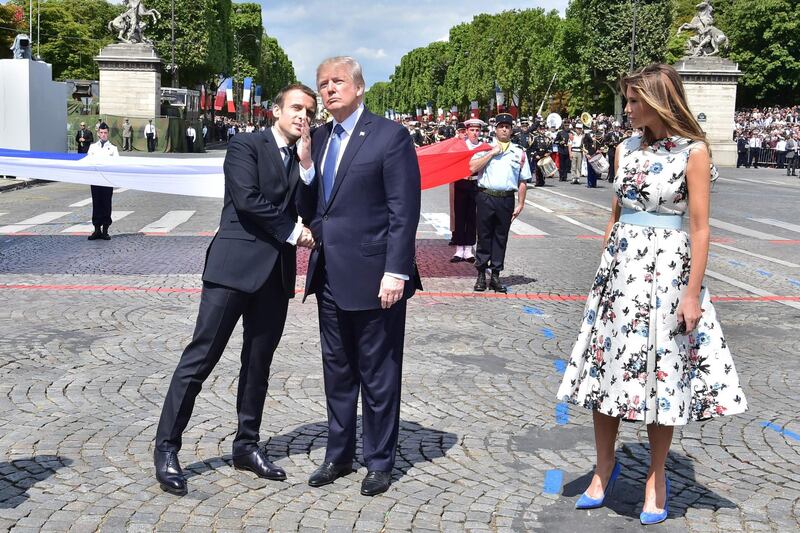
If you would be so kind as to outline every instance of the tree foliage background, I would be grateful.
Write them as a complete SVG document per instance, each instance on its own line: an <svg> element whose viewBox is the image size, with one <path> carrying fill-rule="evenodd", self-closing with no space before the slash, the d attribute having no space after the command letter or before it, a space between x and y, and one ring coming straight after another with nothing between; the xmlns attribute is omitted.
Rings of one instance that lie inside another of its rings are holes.
<svg viewBox="0 0 800 533"><path fill-rule="evenodd" d="M252 76L256 83L265 87L264 96L271 97L282 86L296 79L293 65L277 41L264 32L260 5L256 3L234 3L230 0L175 0L175 60L179 85L194 88L203 83L215 89L221 77L234 76L239 84L245 76ZM98 79L99 73L94 58L101 48L116 41L116 36L107 28L108 22L122 12L122 6L102 0L38 0L41 7L40 47L34 46L34 53L52 65L54 79ZM16 32L28 32L28 0L11 0L0 6L0 58L11 57L10 47ZM146 6L160 12L162 18L154 25L149 18L145 36L151 40L167 68L171 64L172 44L171 0L146 0ZM162 79L163 86L172 83L172 74L165 68ZM34 9L34 39L37 32Z"/></svg>
<svg viewBox="0 0 800 533"><path fill-rule="evenodd" d="M446 110L455 104L464 112L475 99L483 107L494 97L496 85L506 92L507 105L513 93L518 96L522 114L536 114L554 74L555 78L548 100L553 109L571 113L584 111L612 113L619 110L621 96L618 92L618 79L629 71L633 12L637 12L635 67L662 61L673 63L685 55L685 46L692 32L677 33L677 27L695 17L698 0L571 0L563 18L557 11L547 12L540 8L508 11L492 15L482 14L451 28L448 40L412 50L403 57L388 81L374 84L366 94L366 105L378 113L388 109L411 114L429 102ZM730 48L722 55L739 64L744 74L739 87L738 106L800 104L800 3L796 0L713 0L715 23L730 38Z"/></svg>

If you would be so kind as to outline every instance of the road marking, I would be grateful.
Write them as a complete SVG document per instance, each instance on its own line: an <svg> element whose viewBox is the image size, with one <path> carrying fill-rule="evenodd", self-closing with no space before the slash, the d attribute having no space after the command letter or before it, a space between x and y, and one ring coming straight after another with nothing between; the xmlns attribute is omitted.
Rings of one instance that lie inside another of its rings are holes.
<svg viewBox="0 0 800 533"><path fill-rule="evenodd" d="M71 212L47 212L14 224L0 227L0 234L13 234L18 233L37 225L46 224L64 216L71 214Z"/></svg>
<svg viewBox="0 0 800 533"><path fill-rule="evenodd" d="M8 213L4 212L0 212L0 216L6 215Z"/></svg>
<svg viewBox="0 0 800 533"><path fill-rule="evenodd" d="M798 264L767 256L752 252L724 244L720 243L710 242L711 245L758 258L767 261L793 268L800 268L800 265Z"/></svg>
<svg viewBox="0 0 800 533"><path fill-rule="evenodd" d="M739 225L722 221L714 218L709 218L709 225L734 233L763 240L783 241L788 239L781 237L758 231L743 227Z"/></svg>
<svg viewBox="0 0 800 533"><path fill-rule="evenodd" d="M568 216L564 215L557 215L557 217L572 224L576 225L587 230L599 235L604 235L605 232L597 229L593 227L578 221Z"/></svg>
<svg viewBox="0 0 800 533"><path fill-rule="evenodd" d="M544 311L535 307L529 306L523 306L523 312L526 314L538 316L544 316Z"/></svg>
<svg viewBox="0 0 800 533"><path fill-rule="evenodd" d="M114 192L115 193L117 194L125 192L129 189L126 188L117 188L119 189L115 189Z"/></svg>
<svg viewBox="0 0 800 533"><path fill-rule="evenodd" d="M70 207L83 207L92 203L92 198L90 197L88 198L74 203L69 206Z"/></svg>
<svg viewBox="0 0 800 533"><path fill-rule="evenodd" d="M556 336L551 329L547 328L541 328L541 332L547 340L550 340L555 338Z"/></svg>
<svg viewBox="0 0 800 533"><path fill-rule="evenodd" d="M66 229L62 230L62 233L90 233L94 231L94 227L90 220L89 222L72 226ZM112 221L116 222L126 217L135 211L116 211L112 213Z"/></svg>
<svg viewBox="0 0 800 533"><path fill-rule="evenodd" d="M777 297L778 295L729 277L706 268L706 276L719 280L759 296L770 298ZM800 309L800 302L789 300L775 300L776 302L796 309Z"/></svg>
<svg viewBox="0 0 800 533"><path fill-rule="evenodd" d="M196 211L184 210L168 211L163 217L139 230L139 233L150 234L163 234L168 233L181 224L182 224L189 220Z"/></svg>
<svg viewBox="0 0 800 533"><path fill-rule="evenodd" d="M449 238L451 237L450 226L450 216L446 213L422 213L422 216L428 224L432 225L438 235Z"/></svg>
<svg viewBox="0 0 800 533"><path fill-rule="evenodd" d="M597 203L577 197L572 196L562 193L547 189L540 189L546 192L560 196L591 205L603 210L610 212L611 208L608 206Z"/></svg>
<svg viewBox="0 0 800 533"><path fill-rule="evenodd" d="M764 427L775 431L782 435L798 441L800 441L800 434L787 430L776 424L766 421L761 423L762 427Z"/></svg>
<svg viewBox="0 0 800 533"><path fill-rule="evenodd" d="M517 235L534 236L545 236L549 234L531 225L521 221L517 218L518 219L513 220L510 228L512 232Z"/></svg>
<svg viewBox="0 0 800 533"><path fill-rule="evenodd" d="M556 403L555 412L556 423L560 425L566 425L569 421L569 407L567 403L563 402Z"/></svg>
<svg viewBox="0 0 800 533"><path fill-rule="evenodd" d="M526 199L525 203L546 213L552 213L555 212L551 209L545 206L538 204Z"/></svg>
<svg viewBox="0 0 800 533"><path fill-rule="evenodd" d="M543 487L543 492L547 494L560 494L564 476L563 471L556 469L546 470Z"/></svg>
<svg viewBox="0 0 800 533"><path fill-rule="evenodd" d="M750 218L750 220L777 227L800 233L800 225L785 222L774 219L768 218Z"/></svg>

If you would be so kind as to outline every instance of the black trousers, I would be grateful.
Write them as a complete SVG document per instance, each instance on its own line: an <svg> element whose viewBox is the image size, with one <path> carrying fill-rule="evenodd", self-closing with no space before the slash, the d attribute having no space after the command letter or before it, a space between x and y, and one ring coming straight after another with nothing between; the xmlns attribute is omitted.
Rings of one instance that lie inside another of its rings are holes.
<svg viewBox="0 0 800 533"><path fill-rule="evenodd" d="M758 168L758 160L760 155L761 149L759 148L750 148L750 152L749 156L750 164L747 166L753 166L754 168Z"/></svg>
<svg viewBox="0 0 800 533"><path fill-rule="evenodd" d="M491 196L480 191L477 196L478 238L475 256L476 260L475 266L480 271L490 268L494 272L499 272L503 270L505 255L515 202L514 196L502 197Z"/></svg>
<svg viewBox="0 0 800 533"><path fill-rule="evenodd" d="M531 172L535 179L535 183L536 187L545 185L545 178L540 168L537 163L540 158L535 158L535 156L530 158Z"/></svg>
<svg viewBox="0 0 800 533"><path fill-rule="evenodd" d="M112 210L112 203L113 187L91 185L92 207L92 224L96 226L110 226L112 222L111 214Z"/></svg>
<svg viewBox="0 0 800 533"><path fill-rule="evenodd" d="M154 134L150 133L148 133L147 135L146 133L147 143L147 148L148 152L154 152L155 150L156 144Z"/></svg>
<svg viewBox="0 0 800 533"><path fill-rule="evenodd" d="M477 182L473 180L462 179L454 182L454 200L453 204L454 212L454 218L453 241L455 245L462 246L473 246L476 242L476 218L477 216L476 205Z"/></svg>
<svg viewBox="0 0 800 533"><path fill-rule="evenodd" d="M747 154L747 153L746 149L745 151L739 151L737 154L737 160L736 167L738 168L742 166L749 166Z"/></svg>
<svg viewBox="0 0 800 533"><path fill-rule="evenodd" d="M130 137L123 137L123 151L131 151L132 149L132 138Z"/></svg>
<svg viewBox="0 0 800 533"><path fill-rule="evenodd" d="M337 306L326 280L321 280L323 289L317 292L323 371L328 417L328 435L325 461L340 464L350 464L354 458L356 446L357 407L360 390L362 409L363 458L369 471L391 471L395 461L399 430L402 370L406 309L406 300L401 300L388 309L378 309L359 311L345 311ZM317 266L324 272L324 264Z"/></svg>
<svg viewBox="0 0 800 533"><path fill-rule="evenodd" d="M608 156L609 169L607 179L609 182L613 183L615 178L614 171L616 148L609 148L607 158Z"/></svg>
<svg viewBox="0 0 800 533"><path fill-rule="evenodd" d="M243 340L236 406L238 419L238 428L233 444L233 456L249 454L257 448L271 362L283 332L288 306L288 299L282 286L280 257L269 278L259 290L251 294L204 281L196 326L192 340L185 349L174 373L167 392L157 430L155 444L157 449L163 451L180 451L182 444L182 435L191 417L196 398L206 380L220 359L237 322L242 316Z"/></svg>
<svg viewBox="0 0 800 533"><path fill-rule="evenodd" d="M798 167L798 161L800 158L797 154L794 157L786 159L786 165L787 175L795 175L796 171Z"/></svg>
<svg viewBox="0 0 800 533"><path fill-rule="evenodd" d="M559 181L567 181L567 178L571 169L571 162L569 153L561 153L560 151L558 155L559 159Z"/></svg>
<svg viewBox="0 0 800 533"><path fill-rule="evenodd" d="M187 145L187 153L193 153L194 151L194 141L191 137L187 137L186 139Z"/></svg>

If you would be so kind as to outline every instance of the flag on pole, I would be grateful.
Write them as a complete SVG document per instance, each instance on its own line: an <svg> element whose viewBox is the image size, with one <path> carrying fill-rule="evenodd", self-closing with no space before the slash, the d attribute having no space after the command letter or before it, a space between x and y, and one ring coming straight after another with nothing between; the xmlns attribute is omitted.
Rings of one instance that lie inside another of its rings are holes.
<svg viewBox="0 0 800 533"><path fill-rule="evenodd" d="M206 93L205 84L201 85L200 96L200 110L205 112L206 108Z"/></svg>
<svg viewBox="0 0 800 533"><path fill-rule="evenodd" d="M229 77L226 81L226 91L227 107L227 111L231 113L235 113L236 111L233 93L233 79Z"/></svg>
<svg viewBox="0 0 800 533"><path fill-rule="evenodd" d="M244 113L249 117L251 98L251 92L253 77L246 77L244 80L243 92L242 97L242 104Z"/></svg>
<svg viewBox="0 0 800 533"><path fill-rule="evenodd" d="M227 78L221 81L217 89L215 102L214 105L214 109L217 111L221 111L225 102L227 92L226 88L231 79Z"/></svg>

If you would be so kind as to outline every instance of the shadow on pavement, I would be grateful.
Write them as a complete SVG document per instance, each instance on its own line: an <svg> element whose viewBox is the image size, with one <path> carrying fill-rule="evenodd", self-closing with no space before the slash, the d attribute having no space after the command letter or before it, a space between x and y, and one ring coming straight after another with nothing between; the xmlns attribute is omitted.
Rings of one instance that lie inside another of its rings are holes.
<svg viewBox="0 0 800 533"><path fill-rule="evenodd" d="M35 484L46 479L55 473L60 468L67 467L73 463L71 459L50 455L41 455L26 458L0 462L0 509L10 509L15 508L28 499L27 491Z"/></svg>
<svg viewBox="0 0 800 533"><path fill-rule="evenodd" d="M428 462L444 456L458 441L458 436L452 433L425 427L415 422L401 420L399 427L399 439L396 461L393 476L396 480L406 475L411 468L420 463ZM262 445L271 461L298 454L307 455L312 451L327 446L327 421L301 425L287 433L271 437ZM230 454L190 464L184 468L187 479L220 467L232 464ZM361 452L361 415L357 422L357 448L354 463L365 465Z"/></svg>

